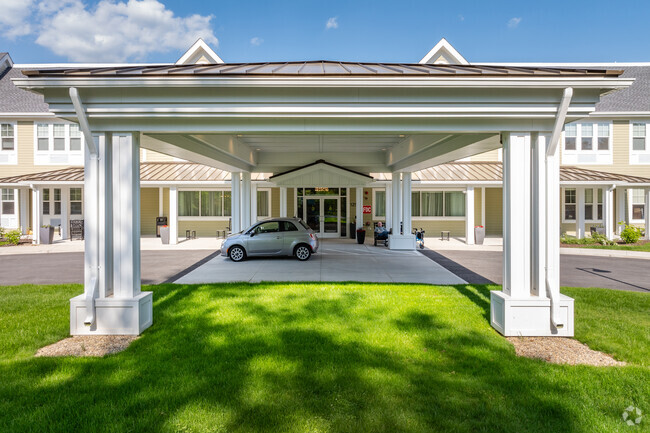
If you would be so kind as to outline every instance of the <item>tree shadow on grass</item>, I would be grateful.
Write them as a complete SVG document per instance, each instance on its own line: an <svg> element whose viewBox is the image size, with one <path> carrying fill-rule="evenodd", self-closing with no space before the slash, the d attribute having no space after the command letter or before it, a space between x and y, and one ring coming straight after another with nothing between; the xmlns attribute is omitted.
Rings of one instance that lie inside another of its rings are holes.
<svg viewBox="0 0 650 433"><path fill-rule="evenodd" d="M385 285L365 291L369 284L269 284L235 284L194 286L166 285L154 287L155 324L124 353L100 359L32 359L0 364L0 430L5 431L252 431L378 431L395 432L450 431L578 431L579 414L547 397L557 392L557 381L542 374L535 363L515 358L508 344L462 318L449 316L446 305L423 302L416 295L437 289L429 285L418 288ZM477 289L474 302L483 302L486 289Z"/></svg>

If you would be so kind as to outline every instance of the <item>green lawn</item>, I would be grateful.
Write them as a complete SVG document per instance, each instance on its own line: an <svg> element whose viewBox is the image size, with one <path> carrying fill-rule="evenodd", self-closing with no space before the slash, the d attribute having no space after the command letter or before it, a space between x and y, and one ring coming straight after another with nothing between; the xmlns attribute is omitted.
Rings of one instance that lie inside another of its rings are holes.
<svg viewBox="0 0 650 433"><path fill-rule="evenodd" d="M633 251L643 251L650 252L650 242L640 244L618 245L596 245L590 244L581 246L585 248L600 249L622 250Z"/></svg>
<svg viewBox="0 0 650 433"><path fill-rule="evenodd" d="M127 432L142 431L183 432L235 432L264 431L289 432L566 432L612 432L649 431L650 418L634 429L622 423L621 412L631 404L650 414L650 358L649 327L650 295L587 289L565 289L576 301L577 337L632 364L627 367L558 366L515 356L513 347L489 326L489 287L311 283L272 283L188 286L164 285L148 288L154 291L154 325L125 352L101 359L33 359L36 348L66 336L68 329L68 298L83 291L80 286L36 286L0 287L0 432L47 431Z"/></svg>

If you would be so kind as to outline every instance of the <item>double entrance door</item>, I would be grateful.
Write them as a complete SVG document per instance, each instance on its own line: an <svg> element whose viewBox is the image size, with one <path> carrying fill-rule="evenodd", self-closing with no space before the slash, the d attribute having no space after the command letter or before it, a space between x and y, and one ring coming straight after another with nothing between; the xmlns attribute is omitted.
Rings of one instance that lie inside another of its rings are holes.
<svg viewBox="0 0 650 433"><path fill-rule="evenodd" d="M304 221L318 236L323 238L340 236L340 197L304 197Z"/></svg>

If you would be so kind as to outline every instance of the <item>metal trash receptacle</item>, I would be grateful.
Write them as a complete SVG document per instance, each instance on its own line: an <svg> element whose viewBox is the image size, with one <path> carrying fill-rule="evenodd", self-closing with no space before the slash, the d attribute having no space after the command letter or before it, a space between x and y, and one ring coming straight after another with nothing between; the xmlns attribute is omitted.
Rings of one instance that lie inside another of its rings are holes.
<svg viewBox="0 0 650 433"><path fill-rule="evenodd" d="M160 227L167 225L167 217L156 217L156 236L159 237L160 237Z"/></svg>

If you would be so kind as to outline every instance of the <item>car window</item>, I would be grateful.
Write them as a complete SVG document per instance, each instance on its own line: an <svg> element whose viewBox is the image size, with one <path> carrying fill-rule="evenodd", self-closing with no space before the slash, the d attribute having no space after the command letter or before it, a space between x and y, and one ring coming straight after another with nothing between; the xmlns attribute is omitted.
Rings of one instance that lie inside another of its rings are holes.
<svg viewBox="0 0 650 433"><path fill-rule="evenodd" d="M283 231L298 231L298 228L292 222L288 221L282 221L283 227Z"/></svg>
<svg viewBox="0 0 650 433"><path fill-rule="evenodd" d="M279 222L277 221L271 221L273 222L269 222L263 223L255 227L254 231L256 234L269 233L278 232L280 231Z"/></svg>
<svg viewBox="0 0 650 433"><path fill-rule="evenodd" d="M307 230L309 230L309 226L301 219L299 221L300 225L301 225Z"/></svg>

